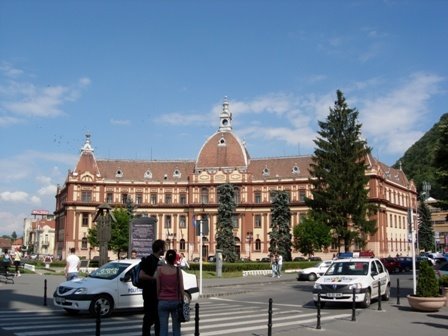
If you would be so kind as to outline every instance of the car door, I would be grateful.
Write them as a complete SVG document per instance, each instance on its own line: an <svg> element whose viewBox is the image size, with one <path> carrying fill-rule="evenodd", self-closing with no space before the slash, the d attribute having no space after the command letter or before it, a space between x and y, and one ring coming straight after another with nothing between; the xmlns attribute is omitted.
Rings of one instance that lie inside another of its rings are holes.
<svg viewBox="0 0 448 336"><path fill-rule="evenodd" d="M136 288L138 287L133 286L130 275L132 268L138 265L134 265L133 267L129 268L123 272L120 276L116 278L117 280L118 302L118 306L115 308L138 308L143 307L142 289Z"/></svg>
<svg viewBox="0 0 448 336"><path fill-rule="evenodd" d="M375 261L372 263L372 267L374 264L377 271L377 275L373 278L376 280L375 295L376 296L378 296L378 289L379 283L381 286L381 294L385 293L387 284L388 284L388 272L384 265L378 260L373 260Z"/></svg>

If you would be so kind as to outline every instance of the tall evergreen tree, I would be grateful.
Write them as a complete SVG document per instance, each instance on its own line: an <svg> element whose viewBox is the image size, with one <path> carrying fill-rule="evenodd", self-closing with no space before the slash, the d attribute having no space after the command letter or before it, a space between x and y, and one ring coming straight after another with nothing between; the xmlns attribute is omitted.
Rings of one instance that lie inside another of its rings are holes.
<svg viewBox="0 0 448 336"><path fill-rule="evenodd" d="M314 141L317 147L314 153L310 167L311 178L310 182L313 186L312 192L313 198L306 198L306 203L311 209L313 217L322 219L338 237L338 242L343 242L345 251L349 251L354 238L363 239L368 234L376 233L376 223L367 218L376 211L376 207L368 203L368 186L369 177L364 174L367 167L366 159L371 150L361 138L361 124L357 121L358 111L348 106L342 92L338 90L336 100L325 122L319 121L320 130L318 138Z"/></svg>
<svg viewBox="0 0 448 336"><path fill-rule="evenodd" d="M284 191L275 191L272 196L271 218L272 224L270 235L270 243L269 252L281 254L286 262L291 260L291 245L292 247L290 227L291 215L289 204L289 195Z"/></svg>
<svg viewBox="0 0 448 336"><path fill-rule="evenodd" d="M435 241L434 238L434 232L431 219L431 214L429 209L426 203L422 199L419 203L418 212L418 240L419 248L425 251L435 251L434 246Z"/></svg>
<svg viewBox="0 0 448 336"><path fill-rule="evenodd" d="M217 248L222 250L223 260L230 262L233 262L237 260L237 255L235 247L235 238L233 234L233 228L232 219L236 206L234 198L234 189L232 184L222 184L217 188L219 201L217 223L216 229L217 231L216 236Z"/></svg>
<svg viewBox="0 0 448 336"><path fill-rule="evenodd" d="M443 208L448 208L448 117L441 119L439 127L440 136L437 142L434 154L433 164L436 169L436 178L441 190L440 191L439 197L438 201Z"/></svg>

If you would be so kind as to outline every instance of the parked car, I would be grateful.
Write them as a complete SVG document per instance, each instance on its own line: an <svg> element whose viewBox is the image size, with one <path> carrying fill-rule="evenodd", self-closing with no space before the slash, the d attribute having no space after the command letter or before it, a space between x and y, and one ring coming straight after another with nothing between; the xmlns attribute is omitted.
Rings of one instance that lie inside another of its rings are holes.
<svg viewBox="0 0 448 336"><path fill-rule="evenodd" d="M208 255L207 261L210 262L216 262L216 257L213 255L209 256Z"/></svg>
<svg viewBox="0 0 448 336"><path fill-rule="evenodd" d="M353 289L355 289L355 300L361 307L366 308L370 306L372 298L378 298L378 286L381 285L381 295L383 300L387 301L390 297L390 276L382 262L377 258L356 258L352 259L342 259L333 261L326 273L315 282L313 289L313 299L316 306L318 301L318 295L320 294L321 308L328 302L338 303L339 302L353 302Z"/></svg>
<svg viewBox="0 0 448 336"><path fill-rule="evenodd" d="M308 260L304 257L298 256L300 257L295 257L294 256L293 261L306 261Z"/></svg>
<svg viewBox="0 0 448 336"><path fill-rule="evenodd" d="M268 257L264 257L259 260L262 262L269 262L272 260Z"/></svg>
<svg viewBox="0 0 448 336"><path fill-rule="evenodd" d="M445 262L445 263L437 265L436 268L436 272L439 277L442 276L447 275L448 277L448 262Z"/></svg>
<svg viewBox="0 0 448 336"><path fill-rule="evenodd" d="M297 280L303 280L314 281L326 272L329 267L333 261L331 260L327 260L322 262L314 267L310 267L303 269L299 270L298 273Z"/></svg>
<svg viewBox="0 0 448 336"><path fill-rule="evenodd" d="M398 258L389 257L387 258L382 258L380 259L384 266L385 266L389 273L397 273L401 271L401 269L402 269L399 261Z"/></svg>
<svg viewBox="0 0 448 336"><path fill-rule="evenodd" d="M86 311L95 316L95 308L98 303L100 304L100 315L104 317L109 316L113 311L121 309L142 309L143 305L142 290L134 286L131 281L131 273L133 268L137 266L140 260L130 259L122 259L107 263L91 273L86 278L77 278L73 280L64 282L58 285L53 295L53 301L55 306L62 308L69 313L77 313L81 311ZM199 299L199 291L196 276L181 270L183 278L185 293L184 301L188 302Z"/></svg>
<svg viewBox="0 0 448 336"><path fill-rule="evenodd" d="M400 269L403 271L407 272L413 269L412 257L401 257L401 256L397 258L397 259L400 265Z"/></svg>

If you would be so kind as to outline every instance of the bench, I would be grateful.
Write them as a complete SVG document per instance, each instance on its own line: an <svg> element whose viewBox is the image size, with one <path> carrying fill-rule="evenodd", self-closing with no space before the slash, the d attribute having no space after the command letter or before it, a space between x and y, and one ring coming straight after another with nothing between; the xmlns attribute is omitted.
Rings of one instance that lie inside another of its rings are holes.
<svg viewBox="0 0 448 336"><path fill-rule="evenodd" d="M14 284L14 278L15 274L8 271L8 269L3 266L0 266L0 281L5 283L6 284L10 283L13 284Z"/></svg>
<svg viewBox="0 0 448 336"><path fill-rule="evenodd" d="M243 277L257 275L272 275L272 270L244 270L246 271L242 271Z"/></svg>

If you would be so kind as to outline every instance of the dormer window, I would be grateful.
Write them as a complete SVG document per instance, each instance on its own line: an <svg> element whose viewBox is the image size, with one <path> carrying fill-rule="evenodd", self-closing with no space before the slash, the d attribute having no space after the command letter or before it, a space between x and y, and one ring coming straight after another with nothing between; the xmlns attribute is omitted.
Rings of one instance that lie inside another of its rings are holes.
<svg viewBox="0 0 448 336"><path fill-rule="evenodd" d="M295 174L299 174L300 172L300 168L298 166L294 166L292 169L292 173Z"/></svg>
<svg viewBox="0 0 448 336"><path fill-rule="evenodd" d="M218 146L224 146L226 145L226 141L225 141L224 137L221 137L218 143Z"/></svg>
<svg viewBox="0 0 448 336"><path fill-rule="evenodd" d="M165 173L163 179L166 180L168 179L168 175L166 174Z"/></svg>
<svg viewBox="0 0 448 336"><path fill-rule="evenodd" d="M173 173L173 177L175 178L179 178L181 177L181 173L179 169L175 169Z"/></svg>
<svg viewBox="0 0 448 336"><path fill-rule="evenodd" d="M123 171L120 169L119 168L116 172L115 176L119 178L123 177Z"/></svg>
<svg viewBox="0 0 448 336"><path fill-rule="evenodd" d="M264 175L262 176L269 176L270 173L268 168L266 166L263 170L262 174Z"/></svg>
<svg viewBox="0 0 448 336"><path fill-rule="evenodd" d="M146 170L144 174L144 178L148 179L152 178L152 173L150 169Z"/></svg>

